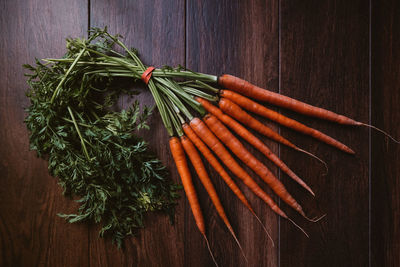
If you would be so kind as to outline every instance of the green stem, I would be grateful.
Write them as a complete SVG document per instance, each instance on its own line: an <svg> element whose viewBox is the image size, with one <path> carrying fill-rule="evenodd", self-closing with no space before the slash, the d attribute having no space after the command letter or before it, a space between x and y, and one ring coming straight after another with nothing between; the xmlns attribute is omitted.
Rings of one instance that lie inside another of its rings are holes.
<svg viewBox="0 0 400 267"><path fill-rule="evenodd" d="M90 128L93 126L90 125L78 122L77 123L77 124L84 127ZM73 123L74 123L74 121L64 117L62 119L68 122Z"/></svg>
<svg viewBox="0 0 400 267"><path fill-rule="evenodd" d="M202 80L203 81L216 83L218 78L217 77L217 76L207 74L199 73L195 73L187 71L167 71L159 69L155 69L152 73L154 77L161 77L170 78L181 77L187 79L193 79Z"/></svg>
<svg viewBox="0 0 400 267"><path fill-rule="evenodd" d="M77 61L76 65L85 65L104 66L113 66L117 67L121 65L115 63L109 62L104 62L82 61ZM41 60L52 63L59 62L72 63L74 60L75 59L65 58L58 59L50 58L46 58Z"/></svg>
<svg viewBox="0 0 400 267"><path fill-rule="evenodd" d="M53 103L55 98L58 94L59 91L61 87L65 81L67 77L74 67L78 61L81 56L82 56L85 51L85 48L83 48L79 53L77 57L75 59L69 68L60 82L56 88L54 92L50 101L51 105Z"/></svg>
<svg viewBox="0 0 400 267"><path fill-rule="evenodd" d="M86 148L85 143L80 131L77 123L74 116L72 111L70 107L67 107L71 117L74 125L76 129L80 139L84 153L88 160L91 161L90 157L89 156L88 152Z"/></svg>
<svg viewBox="0 0 400 267"><path fill-rule="evenodd" d="M202 91L191 87L186 86L182 86L182 89L187 93L193 96L197 96L213 102L214 102L218 101L218 97L217 95L213 96Z"/></svg>
<svg viewBox="0 0 400 267"><path fill-rule="evenodd" d="M94 117L95 119L99 121L101 120L99 116L91 109L90 108L90 112Z"/></svg>
<svg viewBox="0 0 400 267"><path fill-rule="evenodd" d="M161 84L157 83L157 86L168 99L178 107L180 111L182 111L185 115L187 117L190 119L193 118L189 111L176 95L174 93L163 86Z"/></svg>
<svg viewBox="0 0 400 267"><path fill-rule="evenodd" d="M157 89L156 89L154 85L153 86L149 86L149 88L152 94L158 109L164 125L169 135L169 136L173 136L173 131L170 118L167 113L166 107Z"/></svg>
<svg viewBox="0 0 400 267"><path fill-rule="evenodd" d="M165 99L166 105L168 109L168 111L175 129L179 137L183 135L183 131L178 119L179 111L178 109L178 112L174 112L174 109L178 108L168 99Z"/></svg>
<svg viewBox="0 0 400 267"><path fill-rule="evenodd" d="M203 88L207 89L215 93L218 93L219 91L219 89L217 89L199 80L196 80L195 82L200 85L204 87Z"/></svg>
<svg viewBox="0 0 400 267"><path fill-rule="evenodd" d="M162 78L154 78L156 81L166 86L166 87L170 89L177 94L188 104L194 109L198 111L201 107L201 104L196 101L188 94L176 83L175 82L168 79Z"/></svg>
<svg viewBox="0 0 400 267"><path fill-rule="evenodd" d="M181 123L181 125L185 124L186 122L180 114L178 113L177 115Z"/></svg>

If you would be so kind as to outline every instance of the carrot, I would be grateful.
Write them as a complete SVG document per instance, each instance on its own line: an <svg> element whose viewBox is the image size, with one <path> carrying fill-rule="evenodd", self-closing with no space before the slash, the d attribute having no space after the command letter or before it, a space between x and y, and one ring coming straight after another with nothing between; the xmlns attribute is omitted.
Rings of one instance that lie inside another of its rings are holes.
<svg viewBox="0 0 400 267"><path fill-rule="evenodd" d="M231 225L224 210L223 206L212 183L210 179L203 163L198 152L191 141L184 134L180 138L183 147L197 173L199 178L211 199L219 215L225 224L235 240L243 254L247 262L247 259L244 253L241 245L237 238L232 226Z"/></svg>
<svg viewBox="0 0 400 267"><path fill-rule="evenodd" d="M254 212L250 204L240 189L225 170L212 153L203 142L196 134L187 123L181 126L188 138L192 141L207 160L218 173L229 187L242 202L251 212Z"/></svg>
<svg viewBox="0 0 400 267"><path fill-rule="evenodd" d="M386 132L372 125L360 122L350 118L325 109L313 106L295 99L261 88L235 76L224 74L218 78L218 83L226 88L247 96L257 100L264 101L277 106L292 110L305 115L327 120L346 125L359 126L365 126L377 130L395 142L400 144L400 141L394 138Z"/></svg>
<svg viewBox="0 0 400 267"><path fill-rule="evenodd" d="M239 199L250 211L255 217L262 226L267 235L274 245L273 240L269 233L261 221L240 189L225 170L223 167L208 148L203 142L196 134L193 130L189 125L185 123L181 126L186 135L194 144L197 148L207 160L210 164L218 173L228 186Z"/></svg>
<svg viewBox="0 0 400 267"><path fill-rule="evenodd" d="M299 148L288 140L275 131L259 121L250 115L245 111L238 105L226 98L221 98L218 103L221 110L227 114L253 129L267 137L275 141L285 145L296 150L302 150Z"/></svg>
<svg viewBox="0 0 400 267"><path fill-rule="evenodd" d="M213 105L208 101L199 97L194 98L210 113L214 115L226 125L234 131L245 140L261 152L284 172L290 177L311 193L314 197L316 195L307 184L299 177L277 156L259 139L239 123L233 119L229 116L225 114L217 107Z"/></svg>
<svg viewBox="0 0 400 267"><path fill-rule="evenodd" d="M207 145L211 149L215 152L215 153L228 168L251 190L253 191L253 193L263 200L273 211L282 217L288 220L292 223L298 228L308 237L308 234L299 226L292 220L288 217L284 211L282 211L272 198L264 191L236 161L226 149L224 146L212 132L203 121L198 118L193 118L190 122L190 126L194 131Z"/></svg>
<svg viewBox="0 0 400 267"><path fill-rule="evenodd" d="M354 151L345 145L329 136L319 131L309 127L274 111L263 106L243 96L232 91L226 90L220 90L220 95L234 102L245 109L257 114L265 117L282 125L295 130L304 134L309 135L319 140L350 154L354 154Z"/></svg>
<svg viewBox="0 0 400 267"><path fill-rule="evenodd" d="M309 152L298 147L276 132L250 115L245 111L238 105L226 98L221 98L219 101L219 106L222 111L228 114L232 117L236 119L245 125L248 126L263 135L298 151L306 154L316 159L325 165L326 170L328 170L327 164L321 159L315 155Z"/></svg>
<svg viewBox="0 0 400 267"><path fill-rule="evenodd" d="M272 210L282 217L286 218L287 216L278 206L267 193L265 193L243 168L239 165L226 149L223 145L218 139L204 123L203 121L198 118L195 118L190 121L190 126L195 132L207 145L211 149L215 152L215 153L222 161L237 177L241 179L246 186L247 186L259 197L267 204L271 207Z"/></svg>
<svg viewBox="0 0 400 267"><path fill-rule="evenodd" d="M316 107L297 100L256 86L244 80L234 76L225 74L218 78L218 83L226 88L255 99L267 102L271 104L295 111L302 114L319 118L336 122L341 124L354 125L360 125L358 122L342 115L337 114L328 110Z"/></svg>
<svg viewBox="0 0 400 267"><path fill-rule="evenodd" d="M206 124L217 137L240 159L268 184L275 193L284 201L290 206L297 211L302 215L305 216L301 206L297 202L289 193L284 186L269 170L265 165L253 156L233 134L213 115L208 114L202 119Z"/></svg>
<svg viewBox="0 0 400 267"><path fill-rule="evenodd" d="M190 171L188 167L184 150L181 143L177 137L171 137L169 141L170 149L177 168L179 174L187 197L195 220L197 226L204 238L207 244L208 249L214 262L216 266L218 266L211 250L206 234L204 220L203 216L195 189L191 178Z"/></svg>

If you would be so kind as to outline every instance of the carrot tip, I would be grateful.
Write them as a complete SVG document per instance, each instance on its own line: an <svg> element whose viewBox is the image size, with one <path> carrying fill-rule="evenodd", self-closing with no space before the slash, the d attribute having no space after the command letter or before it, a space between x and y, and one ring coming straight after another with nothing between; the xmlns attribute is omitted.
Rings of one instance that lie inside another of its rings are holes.
<svg viewBox="0 0 400 267"><path fill-rule="evenodd" d="M272 242L272 246L275 247L274 241L273 240L271 236L268 231L264 225L261 221L259 217L256 215L254 211L251 211L261 225L264 230L266 233L268 237L271 241Z"/></svg>
<svg viewBox="0 0 400 267"><path fill-rule="evenodd" d="M318 217L311 218L307 217L303 212L302 215L302 216L309 221L315 223L319 221L325 217L326 217L327 214L323 214L322 216Z"/></svg>
<svg viewBox="0 0 400 267"><path fill-rule="evenodd" d="M325 217L326 217L327 214L323 214L323 215L318 218L318 217L313 218L312 221L313 222L315 223L319 221Z"/></svg>
<svg viewBox="0 0 400 267"><path fill-rule="evenodd" d="M345 147L344 150L346 152L353 155L355 154L355 151L348 147Z"/></svg>
<svg viewBox="0 0 400 267"><path fill-rule="evenodd" d="M309 236L305 230L297 224L291 219L288 217L287 218L288 220L300 230L305 234L308 239L309 237Z"/></svg>
<svg viewBox="0 0 400 267"><path fill-rule="evenodd" d="M248 262L248 260L245 254L241 245L236 236L236 235L231 227L228 227L233 237L240 249L244 258L245 258L246 262Z"/></svg>
<svg viewBox="0 0 400 267"><path fill-rule="evenodd" d="M217 267L219 267L219 266L216 261L210 247L209 242L205 234L202 234L206 242L208 250L211 256L214 263Z"/></svg>
<svg viewBox="0 0 400 267"><path fill-rule="evenodd" d="M400 141L396 139L390 135L386 132L372 125L367 124L359 122L358 121L357 125L360 125L371 128L378 131L379 132L380 132L390 139L394 142L398 144L400 144Z"/></svg>
<svg viewBox="0 0 400 267"><path fill-rule="evenodd" d="M317 160L323 164L326 170L326 171L327 172L322 175L325 176L328 174L329 170L327 163L323 160L317 156L313 154L312 153L302 149L298 148L295 149L298 151L304 153L312 157Z"/></svg>
<svg viewBox="0 0 400 267"><path fill-rule="evenodd" d="M309 192L313 195L311 196L315 197L315 193L310 189Z"/></svg>

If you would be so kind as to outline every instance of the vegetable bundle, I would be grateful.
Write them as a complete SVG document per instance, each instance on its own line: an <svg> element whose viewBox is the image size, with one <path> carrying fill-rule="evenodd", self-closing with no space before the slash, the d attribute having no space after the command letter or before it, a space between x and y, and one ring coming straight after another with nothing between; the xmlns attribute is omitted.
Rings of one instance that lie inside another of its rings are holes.
<svg viewBox="0 0 400 267"><path fill-rule="evenodd" d="M41 154L50 154L49 167L52 175L60 177L61 181L68 181L74 194L85 195L90 180L102 179L118 185L107 193L114 195L113 190L121 190L128 194L137 194L137 184L126 181L124 177L129 174L129 167L120 168L121 161L136 170L133 180L141 180L140 175L147 177L150 189L158 188L161 199L155 207L161 210L168 209L174 204L176 186L167 183L157 171L164 169L151 166L149 172L137 174L137 152L130 149L144 142L130 132L142 127L136 120L140 113L136 105L131 112L122 112L129 122L118 122L121 114L109 112L110 103L123 91L112 86L123 82L144 81L152 95L170 139L169 146L198 228L205 239L212 255L206 236L204 220L187 162L188 157L219 215L237 243L241 247L203 163L201 155L205 158L239 199L261 223L247 199L227 171L228 169L276 213L299 227L289 217L237 161L235 157L249 167L258 176L287 204L307 219L314 222L320 219L308 218L301 206L269 169L246 148L233 132L258 150L301 186L313 195L313 190L258 138L247 127L277 142L321 160L312 154L300 148L255 118L250 113L258 114L281 125L311 136L344 152L354 154L351 148L327 135L265 107L254 100L262 101L307 115L343 124L358 126L371 126L334 113L258 87L231 75L217 76L195 72L181 67L174 68L166 66L159 69L143 64L135 49L130 49L120 40L120 36L108 34L107 29L92 28L87 40L67 39L67 54L62 59L45 59L45 64L38 62L37 68L29 67L35 74L30 80L32 105L28 110L27 124L31 134L31 147ZM64 161L76 162L96 166L95 170L75 171L72 164L67 171L57 166ZM66 146L70 146L75 160L59 158ZM103 151L102 142L109 143L119 152L112 156L112 150ZM151 162L159 167L157 159L142 158L142 164ZM79 184L67 177L78 173L81 180ZM67 125L68 131L63 139L63 130L57 125ZM107 99L100 104L97 98L105 94ZM63 140L65 147L59 147L54 140ZM137 199L124 199L126 204ZM110 212L107 207L102 207L104 213ZM119 141L107 139L108 134ZM101 217L94 217L98 222ZM57 158L51 156L56 152ZM103 171L109 166L108 172ZM137 202L130 207L136 207ZM158 195L151 195L157 199Z"/></svg>

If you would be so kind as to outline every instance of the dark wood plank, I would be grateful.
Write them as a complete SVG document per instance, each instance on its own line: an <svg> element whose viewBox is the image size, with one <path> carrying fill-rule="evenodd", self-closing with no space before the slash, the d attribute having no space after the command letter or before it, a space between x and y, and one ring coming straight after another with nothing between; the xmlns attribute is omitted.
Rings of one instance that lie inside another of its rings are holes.
<svg viewBox="0 0 400 267"><path fill-rule="evenodd" d="M317 162L283 148L281 155L315 190L317 195L316 199L311 199L297 186L290 185L288 188L306 209L309 214L327 213L327 217L317 224L308 223L293 212L288 213L303 225L310 235L309 240L290 224L281 224L281 266L368 266L369 257L368 243L369 163L369 139L368 130L351 128L296 115L290 112L282 112L324 132L351 146L357 152L355 156L347 155L331 147L283 128L282 133L295 143L325 159L329 165L329 175L323 176ZM281 6L281 45L280 49L281 81L281 93L298 99L348 116L364 122L369 121L369 5L364 1L329 0L331 1L282 1Z"/></svg>
<svg viewBox="0 0 400 267"><path fill-rule="evenodd" d="M27 63L34 64L34 58L62 56L65 50L65 36L83 36L87 28L87 7L77 0L65 2L48 0L44 1L5 1L1 1L0 31L2 35L0 43L0 99L0 157L0 266L84 266L88 264L88 233L87 226L78 224L72 225L67 223L55 214L62 212L72 212L76 210L76 203L63 197L61 188L57 184L56 179L49 176L46 161L36 158L35 152L29 152L28 133L23 122L25 115L23 108L28 106L28 100L24 94L27 87L22 64Z"/></svg>
<svg viewBox="0 0 400 267"><path fill-rule="evenodd" d="M137 48L144 63L160 67L166 64L174 66L180 64L184 64L184 33L184 0L172 1L102 1L92 0L90 12L91 26L100 27L108 25L110 32L122 34L127 45ZM118 251L109 241L97 238L97 230L90 231L90 264L96 266L184 266L184 230L186 226L184 220L186 212L190 212L183 194L182 195L175 218L176 224L172 227L167 216L150 215L146 223L146 228L139 231L137 238L127 238L125 249ZM179 178L168 148L168 135L156 110L150 121L151 130L145 133L146 139L150 142L152 150L168 167L171 172L171 177L178 182ZM138 88L144 90L138 98L142 104L153 105L154 101L149 91L145 90L144 84ZM121 104L122 109L128 107L129 103L128 99L122 99Z"/></svg>
<svg viewBox="0 0 400 267"><path fill-rule="evenodd" d="M372 100L371 106L372 124L387 131L396 137L400 138L400 114L399 110L400 100L400 50L400 19L398 15L400 11L400 3L396 1L372 1L371 46L372 65L371 74L372 86L371 90ZM371 181L371 266L400 266L400 197L400 184L399 180L400 174L400 146L384 138L381 134L372 131Z"/></svg>
<svg viewBox="0 0 400 267"><path fill-rule="evenodd" d="M278 84L278 1L270 1L208 1L187 1L187 67L196 71L219 75L226 73L237 75L261 85L277 90ZM249 260L248 266L278 266L278 217L260 200L237 179L232 175L242 189L265 224L272 233L276 246L272 247L259 224L212 169L208 169L214 179L216 188L230 220ZM247 266L238 248L216 213L204 190L198 190L204 214L207 222L209 239L217 260L221 266ZM185 243L186 262L187 266L211 266L212 263L201 237L196 231L194 221L190 217L186 221L188 230L191 234L190 241ZM260 159L273 169L277 173L276 169L259 153L247 146ZM262 138L274 151L278 152L278 146ZM197 188L201 188L200 184L196 183Z"/></svg>

